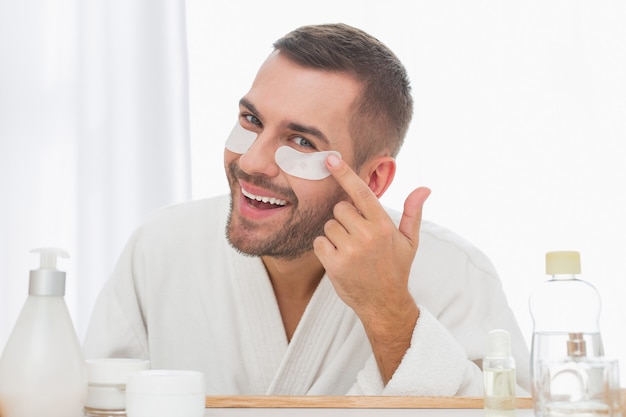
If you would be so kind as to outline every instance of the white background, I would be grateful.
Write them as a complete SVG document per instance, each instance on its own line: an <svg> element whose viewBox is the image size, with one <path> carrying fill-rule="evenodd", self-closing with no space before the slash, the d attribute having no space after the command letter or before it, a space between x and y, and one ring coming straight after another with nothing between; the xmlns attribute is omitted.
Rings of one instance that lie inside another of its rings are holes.
<svg viewBox="0 0 626 417"><path fill-rule="evenodd" d="M340 21L365 29L391 47L405 64L411 78L416 106L415 117L399 159L396 180L382 201L400 210L405 197L416 186L427 185L434 191L425 206L425 218L451 228L485 251L494 263L524 333L529 342L533 325L526 305L531 288L545 279L544 253L551 250L580 250L582 258L583 277L599 289L603 302L601 325L607 355L621 358L623 385L626 380L626 219L626 145L626 1L513 1L319 0L314 2L266 1L209 2L202 0L187 0L190 95L193 196L199 198L228 192L222 165L223 144L236 117L238 100L247 90L260 64L271 50L271 42L299 25Z"/></svg>

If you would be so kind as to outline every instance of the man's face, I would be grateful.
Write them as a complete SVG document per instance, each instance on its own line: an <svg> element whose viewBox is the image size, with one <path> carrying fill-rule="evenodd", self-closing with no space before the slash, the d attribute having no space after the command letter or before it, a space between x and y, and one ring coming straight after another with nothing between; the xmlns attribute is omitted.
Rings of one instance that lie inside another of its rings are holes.
<svg viewBox="0 0 626 417"><path fill-rule="evenodd" d="M282 146L288 146L305 153L332 150L340 152L347 163L352 163L353 141L348 133L351 107L360 90L359 83L345 75L301 67L275 51L261 67L249 92L240 101L239 122L243 128L257 134L257 138L244 155L225 150L224 161L231 192L231 212L227 229L228 240L239 251L250 255L294 259L311 250L314 238L323 234L323 225L331 218L334 205L347 196L332 177L319 180L308 180L291 176L280 169L275 160L275 151Z"/></svg>

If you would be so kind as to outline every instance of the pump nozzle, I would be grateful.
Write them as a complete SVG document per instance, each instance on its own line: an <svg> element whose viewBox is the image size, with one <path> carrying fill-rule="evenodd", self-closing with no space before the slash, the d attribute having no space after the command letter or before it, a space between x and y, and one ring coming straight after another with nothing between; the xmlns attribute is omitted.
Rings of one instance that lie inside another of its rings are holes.
<svg viewBox="0 0 626 417"><path fill-rule="evenodd" d="M510 335L508 331L500 329L493 329L488 334L488 343L487 356L492 357L507 357L511 356L511 348Z"/></svg>
<svg viewBox="0 0 626 417"><path fill-rule="evenodd" d="M34 249L29 252L34 253L40 253L40 269L56 269L57 259L58 257L65 258L69 258L69 254L65 250L58 248L49 247L40 248Z"/></svg>
<svg viewBox="0 0 626 417"><path fill-rule="evenodd" d="M69 254L63 249L48 247L32 249L30 253L36 253L40 254L40 265L39 269L30 271L30 276L29 295L39 295L62 296L65 294L65 272L56 269L57 257L69 258Z"/></svg>

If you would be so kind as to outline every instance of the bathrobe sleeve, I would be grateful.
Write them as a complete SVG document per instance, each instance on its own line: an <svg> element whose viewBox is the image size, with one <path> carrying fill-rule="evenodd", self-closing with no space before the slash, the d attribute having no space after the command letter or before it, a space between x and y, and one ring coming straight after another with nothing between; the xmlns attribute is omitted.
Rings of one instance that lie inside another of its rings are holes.
<svg viewBox="0 0 626 417"><path fill-rule="evenodd" d="M420 305L420 315L414 329L410 347L407 351L400 365L387 385L384 385L375 359L371 357L357 377L357 382L351 390L348 395L383 395L444 396L477 396L482 395L482 374L480 368L474 363L468 360L463 349L453 337L432 314Z"/></svg>

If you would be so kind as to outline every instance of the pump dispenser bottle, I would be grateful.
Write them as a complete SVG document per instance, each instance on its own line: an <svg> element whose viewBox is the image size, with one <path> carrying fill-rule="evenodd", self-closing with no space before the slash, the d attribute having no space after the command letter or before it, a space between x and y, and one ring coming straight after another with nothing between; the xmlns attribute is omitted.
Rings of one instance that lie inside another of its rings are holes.
<svg viewBox="0 0 626 417"><path fill-rule="evenodd" d="M57 257L68 258L67 253L59 249L45 248L32 251L41 255L40 268L30 271L29 294L0 359L0 417L78 417L82 416L87 387L85 364L81 348L64 300L65 288L65 272L56 269Z"/></svg>

